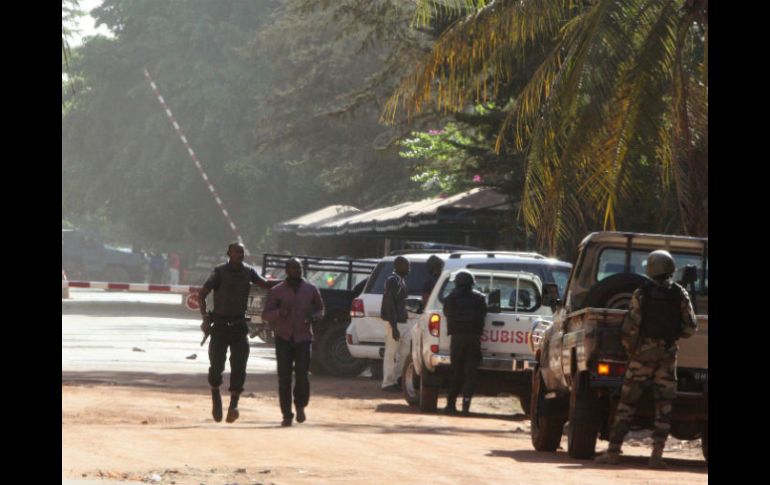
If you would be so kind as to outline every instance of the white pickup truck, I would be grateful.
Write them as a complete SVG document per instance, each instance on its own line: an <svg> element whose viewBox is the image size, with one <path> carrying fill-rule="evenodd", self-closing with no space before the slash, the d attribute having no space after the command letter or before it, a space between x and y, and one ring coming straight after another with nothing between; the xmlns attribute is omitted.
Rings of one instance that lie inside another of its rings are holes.
<svg viewBox="0 0 770 485"><path fill-rule="evenodd" d="M531 329L540 321L550 319L552 315L550 307L542 305L542 283L540 278L531 272L514 271L470 269L476 280L475 288L487 296L488 310L481 339L482 360L480 364L476 391L476 395L487 395L512 394L517 396L525 413L529 414L531 390L531 371L536 361L529 344ZM423 311L411 331L411 352L404 365L402 377L402 386L405 398L410 405L418 406L421 411L436 411L439 391L448 386L451 336L447 335L447 321L443 311L443 302L454 287L454 277L457 271L446 271L441 275L424 309L419 304L413 305L412 310Z"/></svg>

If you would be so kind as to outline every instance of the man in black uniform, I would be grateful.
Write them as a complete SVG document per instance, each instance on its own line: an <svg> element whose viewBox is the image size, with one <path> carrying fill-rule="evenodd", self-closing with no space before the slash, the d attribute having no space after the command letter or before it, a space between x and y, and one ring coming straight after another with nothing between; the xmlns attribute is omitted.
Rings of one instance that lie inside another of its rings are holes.
<svg viewBox="0 0 770 485"><path fill-rule="evenodd" d="M450 356L451 361L450 380L445 411L448 414L457 414L456 399L462 389L463 396L462 409L462 414L468 416L471 400L475 387L476 381L477 367L481 359L480 338L482 332L487 311L486 299L483 293L473 289L475 282L473 275L467 271L461 270L455 276L455 287L445 299L443 310L448 322L448 333L451 337Z"/></svg>
<svg viewBox="0 0 770 485"><path fill-rule="evenodd" d="M244 385L249 352L248 329L245 316L250 286L252 282L264 288L272 287L279 282L268 282L260 276L254 268L243 263L245 251L243 245L236 242L229 245L227 253L229 262L216 266L198 293L198 298L203 319L201 330L211 337L208 350L210 363L208 381L211 387L213 420L221 422L223 416L222 403L219 387L221 385L227 351L230 346L230 364L231 372L229 389L231 397L226 420L230 424L239 418L238 401ZM214 290L214 307L211 318L207 312L205 297Z"/></svg>

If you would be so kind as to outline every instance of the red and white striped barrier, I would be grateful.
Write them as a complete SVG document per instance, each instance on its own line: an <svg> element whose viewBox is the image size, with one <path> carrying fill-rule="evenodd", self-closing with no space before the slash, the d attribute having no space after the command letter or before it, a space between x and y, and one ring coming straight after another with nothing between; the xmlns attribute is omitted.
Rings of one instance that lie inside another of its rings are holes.
<svg viewBox="0 0 770 485"><path fill-rule="evenodd" d="M236 237L238 242L244 245L246 258L250 256L248 249L246 248L242 237L234 222L230 216L217 192L203 168L194 151L190 145L182 129L175 118L172 112L166 103L153 79L152 79L148 70L144 68L144 74L166 114L188 152L203 179L219 207L222 213Z"/></svg>
<svg viewBox="0 0 770 485"><path fill-rule="evenodd" d="M199 306L197 295L201 287L180 285L165 285L141 283L123 283L88 281L74 281L62 280L62 288L81 288L98 289L119 290L133 292L146 292L174 293L185 294L185 306L191 310L197 310Z"/></svg>

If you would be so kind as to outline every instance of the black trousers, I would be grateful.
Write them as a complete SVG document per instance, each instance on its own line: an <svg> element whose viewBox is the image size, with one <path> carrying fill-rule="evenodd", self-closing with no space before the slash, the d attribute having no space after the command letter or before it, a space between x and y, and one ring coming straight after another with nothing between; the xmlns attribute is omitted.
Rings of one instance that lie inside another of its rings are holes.
<svg viewBox="0 0 770 485"><path fill-rule="evenodd" d="M453 403L461 391L464 398L472 398L475 389L477 377L477 367L481 360L480 339L480 335L468 334L453 334L451 342L450 351L451 364L450 371L450 379L447 399Z"/></svg>
<svg viewBox="0 0 770 485"><path fill-rule="evenodd" d="M215 317L211 330L209 347L208 351L210 363L208 378L209 384L213 387L219 387L222 383L222 373L224 372L227 349L230 348L230 368L231 372L229 392L242 393L245 380L247 363L250 350L248 340L248 327L245 318L227 320Z"/></svg>
<svg viewBox="0 0 770 485"><path fill-rule="evenodd" d="M311 342L294 342L293 338L288 341L276 336L275 345L279 386L279 398L281 411L284 417L292 416L292 372L295 380L293 395L294 403L297 408L304 408L309 403L310 387L308 375L311 353Z"/></svg>

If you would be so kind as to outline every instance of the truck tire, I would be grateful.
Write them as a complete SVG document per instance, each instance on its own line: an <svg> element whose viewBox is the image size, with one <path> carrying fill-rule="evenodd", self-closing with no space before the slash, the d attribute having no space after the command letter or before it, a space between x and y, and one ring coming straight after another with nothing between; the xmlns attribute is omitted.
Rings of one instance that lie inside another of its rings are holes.
<svg viewBox="0 0 770 485"><path fill-rule="evenodd" d="M583 307L619 309L627 309L629 305L633 291L640 287L647 280L644 276L633 273L618 273L610 276L600 281L591 287L586 296Z"/></svg>
<svg viewBox="0 0 770 485"><path fill-rule="evenodd" d="M420 399L420 377L416 372L411 353L406 358L402 374L402 392L407 403L411 406L419 407Z"/></svg>
<svg viewBox="0 0 770 485"><path fill-rule="evenodd" d="M524 389L519 392L518 396L520 403L521 408L525 415L531 416L531 408L532 398L533 392L531 387L527 388L529 389Z"/></svg>
<svg viewBox="0 0 770 485"><path fill-rule="evenodd" d="M702 421L702 433L701 437L702 445L702 453L707 464L708 462L708 419ZM705 406L706 416L708 416L708 394L706 394L705 401Z"/></svg>
<svg viewBox="0 0 770 485"><path fill-rule="evenodd" d="M421 379L419 389L419 409L423 412L435 412L437 409L438 394L440 389L439 387L430 386L425 383L425 379Z"/></svg>
<svg viewBox="0 0 770 485"><path fill-rule="evenodd" d="M322 334L318 344L318 358L320 363L329 374L342 377L354 377L360 375L366 368L368 364L365 359L358 359L351 356L348 350L346 342L346 329L347 325L333 322L331 326Z"/></svg>
<svg viewBox="0 0 770 485"><path fill-rule="evenodd" d="M552 452L556 451L560 444L565 420L559 416L542 415L546 402L545 398L546 390L539 367L533 375L532 383L531 404L531 438L533 446L536 451L545 452Z"/></svg>
<svg viewBox="0 0 770 485"><path fill-rule="evenodd" d="M568 438L568 453L571 457L579 459L590 459L594 456L596 444L601 423L599 415L599 400L596 395L596 391L589 387L588 372L582 372L573 378L572 387L570 396Z"/></svg>

